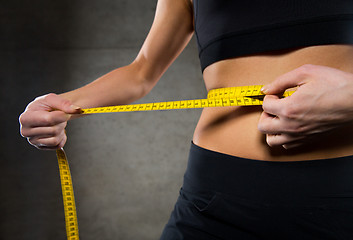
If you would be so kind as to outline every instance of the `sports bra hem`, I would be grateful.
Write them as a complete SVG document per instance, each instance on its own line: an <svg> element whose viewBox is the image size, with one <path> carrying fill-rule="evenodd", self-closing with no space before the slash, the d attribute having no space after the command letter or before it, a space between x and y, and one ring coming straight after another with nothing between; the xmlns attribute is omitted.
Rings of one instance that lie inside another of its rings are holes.
<svg viewBox="0 0 353 240"><path fill-rule="evenodd" d="M309 19L305 19L283 23L278 23L230 33L224 34L213 39L200 48L199 53L202 71L208 66L218 61L236 57L271 51L319 45L340 44L353 44L353 14L336 15L319 17Z"/></svg>

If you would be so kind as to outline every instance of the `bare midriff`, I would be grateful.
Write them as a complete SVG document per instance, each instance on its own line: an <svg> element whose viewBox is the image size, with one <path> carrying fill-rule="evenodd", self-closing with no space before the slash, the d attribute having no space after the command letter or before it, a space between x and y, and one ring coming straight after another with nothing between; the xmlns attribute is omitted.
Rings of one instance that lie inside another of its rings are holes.
<svg viewBox="0 0 353 240"><path fill-rule="evenodd" d="M305 147L289 150L279 147L269 147L266 142L265 135L260 132L257 126L262 110L262 106L249 106L245 107L204 108L194 133L193 142L200 147L230 155L252 159L272 161L299 161L332 158L353 155L353 124L349 124L321 136L311 143L307 143ZM353 73L353 45L328 45L302 48L293 50L280 51L257 55L235 58L216 62L205 69L203 75L207 90L226 87L268 84L279 76L306 64L310 64L327 66Z"/></svg>

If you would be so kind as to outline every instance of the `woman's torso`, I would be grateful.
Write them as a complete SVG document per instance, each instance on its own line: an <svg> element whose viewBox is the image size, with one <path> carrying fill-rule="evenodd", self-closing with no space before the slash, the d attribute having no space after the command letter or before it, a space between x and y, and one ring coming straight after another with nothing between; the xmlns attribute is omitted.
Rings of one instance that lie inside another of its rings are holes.
<svg viewBox="0 0 353 240"><path fill-rule="evenodd" d="M321 136L314 142L304 148L300 148L289 151L279 147L273 148L269 147L266 143L265 136L258 131L257 125L262 110L261 106L254 106L252 107L239 107L205 108L202 113L194 134L193 140L196 145L215 151L236 156L254 159L274 161L292 161L318 159L335 157L349 155L353 155L353 124L340 128L329 134ZM219 61L210 65L204 70L203 75L207 90L225 87L241 86L248 85L259 85L269 83L279 76L305 64L311 64L328 66L353 73L353 45L329 45L325 46L308 47L291 50L275 51L262 54L235 58Z"/></svg>

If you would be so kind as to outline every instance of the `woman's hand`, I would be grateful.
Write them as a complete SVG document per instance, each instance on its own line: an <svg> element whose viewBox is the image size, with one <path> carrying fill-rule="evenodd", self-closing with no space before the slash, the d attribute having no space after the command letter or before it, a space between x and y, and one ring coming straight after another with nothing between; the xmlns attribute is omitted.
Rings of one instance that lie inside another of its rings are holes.
<svg viewBox="0 0 353 240"><path fill-rule="evenodd" d="M267 142L269 146L282 146L287 149L299 146L309 142L306 140L320 137L320 133L324 133L341 126L346 123L353 122L353 74L341 71L337 69L322 66L312 65L305 65L279 77L273 82L262 89L266 95L263 104L263 112L259 121L258 126L259 130L266 135ZM282 95L285 90L294 87L298 87L296 91L292 96L285 98L277 97Z"/></svg>
<svg viewBox="0 0 353 240"><path fill-rule="evenodd" d="M39 149L57 149L62 147L65 145L67 138L65 133L65 129L67 122L71 117L71 114L76 114L81 112L80 108L73 105L70 101L52 93L37 98L27 106L25 111L19 117L21 135L27 138L29 143Z"/></svg>

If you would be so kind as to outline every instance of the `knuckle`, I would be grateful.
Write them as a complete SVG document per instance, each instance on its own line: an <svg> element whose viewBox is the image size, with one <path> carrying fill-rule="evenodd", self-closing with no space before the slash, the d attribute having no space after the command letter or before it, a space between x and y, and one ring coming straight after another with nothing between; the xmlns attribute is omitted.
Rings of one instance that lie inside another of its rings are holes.
<svg viewBox="0 0 353 240"><path fill-rule="evenodd" d="M28 135L26 127L25 129L21 124L20 126L20 135L23 137L27 137Z"/></svg>
<svg viewBox="0 0 353 240"><path fill-rule="evenodd" d="M64 130L66 125L66 121L64 124L61 124L51 128L51 130L50 134L57 136L65 134Z"/></svg>
<svg viewBox="0 0 353 240"><path fill-rule="evenodd" d="M270 114L272 108L272 104L271 101L268 101L264 100L263 103L262 108L265 113ZM268 97L267 99L269 99Z"/></svg>
<svg viewBox="0 0 353 240"><path fill-rule="evenodd" d="M38 100L39 100L46 105L50 106L54 103L57 102L58 96L57 94L53 93L49 93L45 95L38 98Z"/></svg>
<svg viewBox="0 0 353 240"><path fill-rule="evenodd" d="M297 69L299 76L306 77L307 77L313 74L314 71L316 71L317 67L316 65L310 64L305 64L301 66Z"/></svg>
<svg viewBox="0 0 353 240"><path fill-rule="evenodd" d="M67 136L65 135L60 143L59 142L58 148L60 148L64 147L65 144L67 140Z"/></svg>
<svg viewBox="0 0 353 240"><path fill-rule="evenodd" d="M38 97L37 97L26 106L25 110L24 114L25 113L32 108L33 108L39 104L43 98L44 97L46 96L40 96Z"/></svg>
<svg viewBox="0 0 353 240"><path fill-rule="evenodd" d="M283 110L282 114L282 118L283 118L286 124L285 126L286 126L285 130L290 133L295 134L301 134L307 131L308 130L308 126L305 124L304 124L299 111L298 108L299 107L293 106L291 107L289 107Z"/></svg>
<svg viewBox="0 0 353 240"><path fill-rule="evenodd" d="M20 129L20 135L23 137L28 137L29 136L28 131L28 130L22 127Z"/></svg>
<svg viewBox="0 0 353 240"><path fill-rule="evenodd" d="M54 137L60 134L60 130L56 127L49 127L51 128L47 128L45 135L48 136L54 136Z"/></svg>
<svg viewBox="0 0 353 240"><path fill-rule="evenodd" d="M43 96L38 98L39 99L43 99L45 101L50 101L57 96L57 95L53 93L48 93L50 94L47 94Z"/></svg>
<svg viewBox="0 0 353 240"><path fill-rule="evenodd" d="M67 121L66 121L62 123L60 127L60 130L63 131L63 132L66 136L66 130L65 129L67 125Z"/></svg>
<svg viewBox="0 0 353 240"><path fill-rule="evenodd" d="M287 108L283 108L281 111L281 115L279 115L283 118L289 119L291 118L293 114L292 113L293 110L288 108L287 106Z"/></svg>
<svg viewBox="0 0 353 240"><path fill-rule="evenodd" d="M260 132L266 134L273 130L273 120L272 122L273 117L267 116L269 115L264 112L263 112L258 122L257 127Z"/></svg>
<svg viewBox="0 0 353 240"><path fill-rule="evenodd" d="M42 99L46 102L51 103L56 102L60 104L62 106L70 106L72 102L67 99L62 98L57 95L58 94L52 93L48 93L50 94L44 95Z"/></svg>
<svg viewBox="0 0 353 240"><path fill-rule="evenodd" d="M47 114L43 116L43 121L44 125L48 126L52 126L55 125L55 120L52 114Z"/></svg>
<svg viewBox="0 0 353 240"><path fill-rule="evenodd" d="M258 130L263 133L267 132L266 131L266 126L263 122L259 122L257 128L258 126Z"/></svg>
<svg viewBox="0 0 353 240"><path fill-rule="evenodd" d="M22 125L27 125L28 124L28 120L27 113L26 112L22 113L19 117L19 123Z"/></svg>
<svg viewBox="0 0 353 240"><path fill-rule="evenodd" d="M299 110L297 106L293 104L288 104L284 106L281 111L281 116L287 119L293 119L297 118L298 113L298 109Z"/></svg>
<svg viewBox="0 0 353 240"><path fill-rule="evenodd" d="M61 139L57 137L54 137L49 140L48 141L46 145L52 147L58 146L60 144L61 140Z"/></svg>
<svg viewBox="0 0 353 240"><path fill-rule="evenodd" d="M55 136L60 135L62 133L62 129L61 129L58 127L53 127L51 130L51 134Z"/></svg>
<svg viewBox="0 0 353 240"><path fill-rule="evenodd" d="M268 100L268 96L266 95L263 100L262 107L262 109L266 112L268 110L269 104L267 100Z"/></svg>

